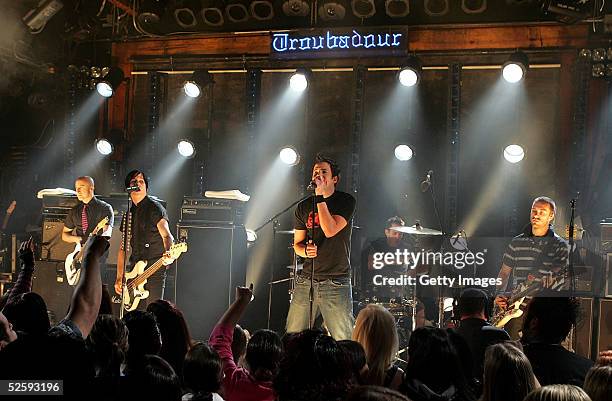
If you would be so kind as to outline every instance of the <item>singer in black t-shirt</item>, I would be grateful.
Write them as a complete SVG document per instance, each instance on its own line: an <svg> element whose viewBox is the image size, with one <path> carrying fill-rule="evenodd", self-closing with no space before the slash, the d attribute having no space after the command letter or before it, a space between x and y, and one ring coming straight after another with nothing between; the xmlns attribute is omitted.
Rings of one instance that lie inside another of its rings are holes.
<svg viewBox="0 0 612 401"><path fill-rule="evenodd" d="M288 333L299 332L309 327L309 315L310 308L309 297L310 281L314 263L314 290L313 321L320 313L329 332L336 340L350 339L354 323L352 311L352 294L350 268L350 244L352 225L352 219L355 209L355 199L352 195L334 190L339 178L339 168L333 160L318 155L315 160L312 175L312 181L316 185L315 194L316 209L313 214L313 200L312 196L298 204L295 213L294 251L306 259L302 273L296 277L295 288L287 319L286 329ZM314 223L314 235L309 237Z"/></svg>

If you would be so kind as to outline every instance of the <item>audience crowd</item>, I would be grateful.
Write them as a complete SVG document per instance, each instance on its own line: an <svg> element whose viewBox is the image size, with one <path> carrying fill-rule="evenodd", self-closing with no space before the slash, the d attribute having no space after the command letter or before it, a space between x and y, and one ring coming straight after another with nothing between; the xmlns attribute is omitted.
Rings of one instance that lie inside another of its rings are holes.
<svg viewBox="0 0 612 401"><path fill-rule="evenodd" d="M58 323L50 322L44 298L30 291L35 268L32 240L24 242L19 249L21 268L16 284L0 301L0 379L62 379L64 398L103 400L266 401L346 401L378 400L401 401L612 401L612 351L604 351L596 365L561 346L578 319L578 302L572 297L538 297L531 300L525 315L522 342L513 342L503 330L492 327L487 322L487 294L477 289L464 290L458 305L460 320L455 330L421 326L411 334L404 360L398 359L398 337L394 317L380 305L368 305L358 314L351 340L337 341L318 328L281 336L271 330L257 330L251 334L238 325L252 298L252 288L237 287L235 301L219 319L207 341L193 341L181 310L168 301L160 300L148 304L146 311L133 310L120 319L111 314L110 298L100 278L100 260L109 247L108 242L100 237L91 237L84 246L83 268L66 316Z"/></svg>

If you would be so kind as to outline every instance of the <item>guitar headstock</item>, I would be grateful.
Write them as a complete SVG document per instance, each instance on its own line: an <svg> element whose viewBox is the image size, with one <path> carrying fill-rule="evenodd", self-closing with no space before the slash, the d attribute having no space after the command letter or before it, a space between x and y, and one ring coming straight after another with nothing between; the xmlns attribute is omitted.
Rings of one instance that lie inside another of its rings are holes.
<svg viewBox="0 0 612 401"><path fill-rule="evenodd" d="M107 216L100 220L94 229L91 234L94 235L96 235L99 231L104 230L105 226L109 223L109 217Z"/></svg>
<svg viewBox="0 0 612 401"><path fill-rule="evenodd" d="M16 202L17 201L13 200L8 207L6 211L7 214L12 214L14 211L16 207Z"/></svg>
<svg viewBox="0 0 612 401"><path fill-rule="evenodd" d="M178 258L181 254L187 251L188 247L186 242L182 242L172 245L171 247L166 253L166 255L174 259Z"/></svg>

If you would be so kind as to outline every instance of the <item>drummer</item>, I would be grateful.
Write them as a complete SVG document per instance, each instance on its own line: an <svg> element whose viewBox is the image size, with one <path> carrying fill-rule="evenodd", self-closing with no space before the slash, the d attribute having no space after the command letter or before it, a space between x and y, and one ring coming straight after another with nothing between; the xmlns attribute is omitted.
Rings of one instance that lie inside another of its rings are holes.
<svg viewBox="0 0 612 401"><path fill-rule="evenodd" d="M362 261L363 265L367 266L367 271L364 271L364 289L367 295L375 302L390 302L391 298L399 302L401 298L406 296L406 289L398 286L382 286L373 284L373 277L376 275L381 275L385 277L399 277L403 274L407 274L407 265L386 264L381 268L375 268L374 257L375 253L381 253L394 252L405 249L412 251L413 247L409 240L403 238L403 234L391 228L406 226L404 220L398 216L394 216L387 219L384 231L385 236L372 241L362 252Z"/></svg>

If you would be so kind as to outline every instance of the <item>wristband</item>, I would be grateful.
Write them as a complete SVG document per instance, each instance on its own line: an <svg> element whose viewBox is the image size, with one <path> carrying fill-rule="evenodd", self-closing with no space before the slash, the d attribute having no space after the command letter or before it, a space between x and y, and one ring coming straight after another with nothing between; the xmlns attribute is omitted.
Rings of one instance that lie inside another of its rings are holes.
<svg viewBox="0 0 612 401"><path fill-rule="evenodd" d="M325 197L324 199L323 195L316 195L315 198L315 203L325 203Z"/></svg>

